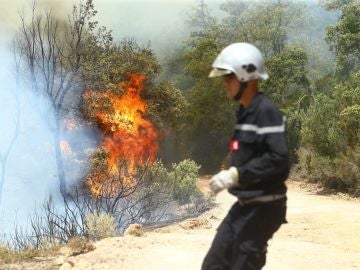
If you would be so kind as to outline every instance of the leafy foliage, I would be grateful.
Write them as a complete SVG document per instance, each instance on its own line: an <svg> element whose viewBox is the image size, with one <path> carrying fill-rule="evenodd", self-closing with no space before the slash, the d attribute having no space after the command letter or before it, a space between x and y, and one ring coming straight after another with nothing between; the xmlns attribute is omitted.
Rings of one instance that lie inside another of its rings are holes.
<svg viewBox="0 0 360 270"><path fill-rule="evenodd" d="M134 39L122 39L118 45L105 37L101 42L95 40L87 46L86 58L83 59L82 66L82 75L85 82L86 88L95 89L103 89L109 84L116 85L126 80L129 73L139 73L145 75L148 81L151 82L159 75L160 70L160 66L151 48L149 47L141 47Z"/></svg>
<svg viewBox="0 0 360 270"><path fill-rule="evenodd" d="M175 88L175 87L171 82L167 81L162 81L154 90L149 91L148 98L150 99L149 108L148 110L150 115L152 115L158 125L159 126L165 128L179 128L183 123L186 111L187 111L188 103L186 99L179 89Z"/></svg>
<svg viewBox="0 0 360 270"><path fill-rule="evenodd" d="M245 41L257 45L266 56L267 70L271 78L261 84L262 89L277 103L287 116L288 120L287 130L290 149L293 161L297 161L297 151L301 150L300 162L313 178L331 186L350 190L356 188L354 175L360 165L350 161L350 157L356 160L359 143L359 74L355 73L359 68L359 2L350 0L330 0L324 2L328 9L337 9L341 11L338 23L327 28L326 40L336 56L336 76L330 73L333 69L328 61L324 61L320 64L314 64L315 59L322 58L316 56L316 50L311 51L311 60L306 52L309 48L296 41L298 36L302 36L303 18L296 19L306 8L302 5L284 1L270 2L261 1L254 3L239 1L226 1L220 8L228 14L218 23L203 3L197 8L193 16L197 16L196 20L191 20L194 31L184 50L183 59L186 72L193 80L186 91L189 104L187 120L192 125L186 127L187 140L191 148L191 156L203 165L205 171L217 170L220 162L226 154L226 145L231 133L234 107L226 100L219 80L208 81L207 76L212 62L223 47L233 42ZM350 166L344 166L347 161Z"/></svg>
<svg viewBox="0 0 360 270"><path fill-rule="evenodd" d="M309 94L310 90L310 85L307 76L306 63L307 65L307 55L304 50L304 49L296 47L286 47L281 52L274 56L267 59L268 72L270 77L270 79L264 82L262 85L265 90L265 92L271 96L273 100L283 108L294 105L295 102L303 95Z"/></svg>
<svg viewBox="0 0 360 270"><path fill-rule="evenodd" d="M198 178L198 172L201 167L191 160L184 160L177 164L173 164L172 168L172 172L170 173L170 177L174 183L174 188L173 193L174 199L180 203L181 205L190 202L191 197L196 197L200 195L200 192L196 185Z"/></svg>
<svg viewBox="0 0 360 270"><path fill-rule="evenodd" d="M187 148L184 141L183 130L186 125L186 116L189 105L187 100L180 90L176 88L174 84L169 81L162 81L152 90L148 92L149 103L148 106L148 112L151 119L161 131L163 136L160 142L160 148L159 157L163 160L166 165L182 160L187 154Z"/></svg>
<svg viewBox="0 0 360 270"><path fill-rule="evenodd" d="M336 176L342 181L349 191L358 196L360 195L360 183L359 179L360 171L360 147L358 146L355 148L349 148L342 154L337 158L335 162L336 167Z"/></svg>
<svg viewBox="0 0 360 270"><path fill-rule="evenodd" d="M262 1L249 3L244 1L236 1L230 0L221 5L222 9L229 14L223 21L223 25L229 31L226 31L226 44L235 42L244 41L255 44L263 53L267 57L275 55L281 52L287 45L289 41L289 32L295 29L299 32L304 20L301 14L304 9L304 6L287 1Z"/></svg>
<svg viewBox="0 0 360 270"><path fill-rule="evenodd" d="M341 142L340 130L336 124L338 121L338 108L335 100L324 94L319 94L315 99L313 104L309 108L302 118L302 124L301 135L304 146L311 145L315 152L321 155L334 157L339 150L339 146Z"/></svg>
<svg viewBox="0 0 360 270"><path fill-rule="evenodd" d="M351 73L360 69L360 49L359 45L360 41L360 5L359 1L356 0L352 1L331 1L328 5L329 8L337 9L341 9L341 15L337 24L328 27L326 39L329 44L336 55L336 64L339 75L348 77Z"/></svg>
<svg viewBox="0 0 360 270"><path fill-rule="evenodd" d="M197 186L197 183L199 175L199 170L201 166L192 160L187 159L177 163L172 164L171 169L166 169L162 162L158 160L152 165L149 173L147 176L147 183L149 190L157 192L161 191L168 196L171 196L172 200L174 200L181 205L187 204L191 202L191 199L201 197L201 194ZM153 192L147 192L150 194Z"/></svg>
<svg viewBox="0 0 360 270"><path fill-rule="evenodd" d="M304 167L314 176L314 170L324 170L324 168L329 168L330 173L322 177L322 182L328 180L332 183L336 183L337 187L342 186L350 190L358 190L358 179L354 174L360 169L360 165L357 161L358 151L360 144L360 106L359 108L360 100L360 74L356 73L351 76L347 82L337 84L333 89L330 95L320 94L317 95L314 102L302 116L302 122L301 135L303 146L313 152L313 157L309 156L309 160L303 162ZM320 161L328 160L325 163Z"/></svg>

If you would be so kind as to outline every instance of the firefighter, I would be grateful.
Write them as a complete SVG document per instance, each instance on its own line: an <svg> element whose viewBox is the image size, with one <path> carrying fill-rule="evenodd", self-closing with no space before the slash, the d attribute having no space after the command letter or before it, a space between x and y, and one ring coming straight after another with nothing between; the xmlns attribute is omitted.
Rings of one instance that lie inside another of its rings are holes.
<svg viewBox="0 0 360 270"><path fill-rule="evenodd" d="M210 188L216 194L225 189L238 198L218 228L216 235L202 265L202 270L259 270L265 265L267 246L267 242L286 220L286 187L285 182L289 172L289 164L288 149L285 134L285 119L277 108L259 89L259 80L265 80L269 77L264 68L264 60L262 54L254 45L247 43L234 43L223 49L213 63L209 77L223 76L228 98L239 103L239 108L236 114L237 118L233 136L230 143L231 157L231 164L229 169L221 171L210 179Z"/></svg>

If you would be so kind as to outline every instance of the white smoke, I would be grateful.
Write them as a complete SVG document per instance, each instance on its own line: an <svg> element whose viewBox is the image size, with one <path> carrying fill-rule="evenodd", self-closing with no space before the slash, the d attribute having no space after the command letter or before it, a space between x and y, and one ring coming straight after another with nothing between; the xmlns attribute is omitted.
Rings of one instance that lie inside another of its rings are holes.
<svg viewBox="0 0 360 270"><path fill-rule="evenodd" d="M61 202L54 147L53 135L49 127L53 115L52 110L47 100L32 93L29 86L22 80L16 88L15 64L12 41L14 32L4 24L0 24L1 39L0 46L0 135L0 176L4 173L4 178L0 177L0 234L7 235L13 233L16 226L28 228L30 216L34 214L35 210L39 211L43 203L51 196L54 202ZM64 156L64 162L68 188L80 181L87 167L88 155L97 145L96 130L91 127L78 125L74 128L66 129L62 133L62 139L66 141L69 150ZM17 114L19 110L19 131L6 160L3 158L8 150L16 131Z"/></svg>

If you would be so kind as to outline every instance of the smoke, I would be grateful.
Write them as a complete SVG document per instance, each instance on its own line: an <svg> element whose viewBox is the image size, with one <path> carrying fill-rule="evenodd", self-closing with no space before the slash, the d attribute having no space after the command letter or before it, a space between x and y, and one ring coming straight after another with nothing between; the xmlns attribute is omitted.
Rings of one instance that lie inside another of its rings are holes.
<svg viewBox="0 0 360 270"><path fill-rule="evenodd" d="M62 201L59 189L58 172L56 163L54 147L55 143L53 134L49 126L53 116L53 111L47 99L34 94L31 90L28 82L21 80L17 86L13 48L14 26L10 23L0 24L1 39L0 44L0 83L0 128L1 132L0 151L0 236L7 236L14 232L15 226L20 226L24 228L29 228L29 217L34 214L35 210L39 211L43 203L50 197L55 204ZM69 123L67 118L63 124L64 128L61 137L65 145L64 152L64 162L68 188L80 181L88 166L88 156L97 145L98 134L94 128L76 123ZM17 116L19 112L19 128L17 133Z"/></svg>
<svg viewBox="0 0 360 270"><path fill-rule="evenodd" d="M19 22L19 18L18 16L19 12L26 11L30 10L34 4L38 10L51 10L54 15L58 18L64 18L66 19L73 5L77 1L71 0L36 0L32 1L26 0L1 0L1 4L3 8L0 9L0 22L5 23L15 28L16 28Z"/></svg>
<svg viewBox="0 0 360 270"><path fill-rule="evenodd" d="M24 85L21 85L20 93L18 97L20 106L17 105L16 98L15 66L13 61L13 56L10 45L11 35L8 34L6 38L3 36L0 48L1 65L0 74L1 87L0 96L0 127L2 134L0 143L1 165L1 173L3 177L0 181L0 199L0 228L1 232L6 233L12 230L15 223L25 224L27 217L32 211L36 202L41 203L49 193L51 188L51 183L54 182L55 166L54 161L51 157L49 133L39 116L29 104L33 104L36 102ZM13 147L9 149L11 141L16 135L16 113L20 113L19 133ZM2 33L9 32L9 29L2 29ZM6 160L4 154L9 151L9 154Z"/></svg>
<svg viewBox="0 0 360 270"><path fill-rule="evenodd" d="M150 43L152 48L160 59L164 57L164 54L168 54L172 52L177 48L182 47L184 41L189 35L189 29L186 21L193 7L199 4L200 0L138 0L108 1L94 0L95 7L98 11L98 19L100 24L104 25L113 30L114 39L120 39L125 36L134 38L143 45ZM226 0L207 0L206 3L215 12L219 12L219 6Z"/></svg>

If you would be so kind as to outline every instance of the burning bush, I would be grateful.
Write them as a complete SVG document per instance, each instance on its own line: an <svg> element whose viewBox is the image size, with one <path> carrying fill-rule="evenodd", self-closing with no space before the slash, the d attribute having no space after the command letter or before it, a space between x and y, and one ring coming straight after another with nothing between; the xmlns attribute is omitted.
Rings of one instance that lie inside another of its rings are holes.
<svg viewBox="0 0 360 270"><path fill-rule="evenodd" d="M129 82L120 83L119 87L124 90L121 94L108 91L103 92L95 91L87 91L84 96L85 103L88 103L87 108L90 108L90 114L104 133L103 148L107 150L108 155L104 156L107 160L107 168L102 168L105 163L101 164L102 170L100 174L98 169L89 176L86 184L94 195L98 196L101 195L102 183L110 178L118 176L126 181L129 186L134 185L136 180L134 176L136 168L145 165L148 161L151 165L154 161L159 148L158 142L159 134L152 123L146 119L147 107L147 102L141 98L141 94L145 77L140 74L129 74ZM123 161L126 163L126 171L119 171L119 163ZM110 189L116 188L116 185Z"/></svg>
<svg viewBox="0 0 360 270"><path fill-rule="evenodd" d="M160 135L151 122L147 118L147 102L140 97L145 77L139 74L131 74L128 82L118 85L123 91L114 92L108 91L87 91L84 96L84 100L87 104L93 118L103 133L101 144L90 158L91 163L89 170L84 178L83 185L63 197L63 209L50 200L44 205L44 208L31 219L31 232L17 230L13 238L14 247L18 249L25 249L30 247L41 248L46 243L57 245L69 242L71 238L82 237L90 238L95 240L114 235L116 231L122 232L129 224L153 225L161 221L173 220L184 214L188 214L182 205L194 204L201 195L196 186L200 166L190 160L184 160L178 164L174 164L170 170L166 169L162 162L155 159L159 148L158 142ZM190 207L199 211L204 211L198 208Z"/></svg>

